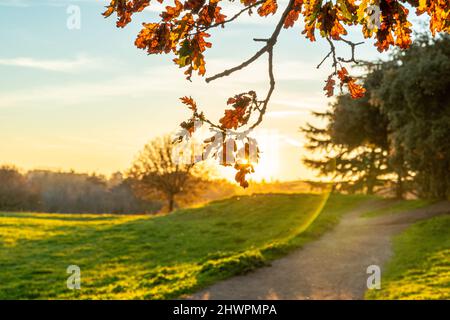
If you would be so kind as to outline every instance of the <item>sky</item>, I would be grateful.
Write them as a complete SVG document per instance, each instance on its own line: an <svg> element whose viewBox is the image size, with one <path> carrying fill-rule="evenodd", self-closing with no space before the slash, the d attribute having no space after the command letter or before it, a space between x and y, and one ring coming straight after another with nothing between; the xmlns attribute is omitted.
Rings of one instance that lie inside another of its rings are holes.
<svg viewBox="0 0 450 320"><path fill-rule="evenodd" d="M177 130L178 124L189 117L189 112L179 101L179 96L192 96L209 118L217 120L222 116L227 98L241 92L252 90L264 96L268 87L266 59L261 59L246 69L225 78L206 84L203 78L194 75L192 82L186 81L182 70L173 64L171 55L148 55L134 46L134 41L142 22L156 21L162 5L157 4L135 17L126 29L116 29L114 18L105 19L100 15L108 1L98 0L0 0L0 160L0 164L13 164L25 170L38 169L70 170L108 174L127 169L143 145L154 137ZM305 139L298 129L309 121L315 122L309 112L325 110L332 99L325 97L323 90L324 82L331 69L329 61L316 70L317 65L328 52L327 43L322 40L312 43L301 34L302 25L282 31L274 51L274 67L276 87L263 123L255 132L263 151L260 178L285 180L310 179L316 176L302 165L301 159L305 154L303 147ZM279 15L267 18L244 16L236 22L213 32L210 39L214 46L205 53L207 74L211 75L238 64L258 50L262 44L254 42L252 38L264 38L271 34ZM378 53L371 40L366 42L357 49L357 57L368 60L388 57ZM80 10L80 29L71 29L66 26L74 5ZM225 5L225 12L232 13L239 9L237 2ZM347 38L358 41L363 39L356 29ZM350 54L348 47L337 47L341 56ZM279 2L280 8L285 4L284 0ZM173 5L172 0L163 5Z"/></svg>

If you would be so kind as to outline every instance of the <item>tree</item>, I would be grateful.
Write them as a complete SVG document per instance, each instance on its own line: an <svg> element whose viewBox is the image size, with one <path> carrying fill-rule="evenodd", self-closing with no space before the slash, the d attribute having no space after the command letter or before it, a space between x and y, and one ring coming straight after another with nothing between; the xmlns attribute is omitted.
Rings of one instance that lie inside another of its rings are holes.
<svg viewBox="0 0 450 320"><path fill-rule="evenodd" d="M175 208L177 200L183 201L188 197L198 194L202 189L202 182L208 178L209 174L205 166L194 166L190 163L186 163L176 157L176 151L174 145L170 136L164 136L155 139L146 144L133 163L131 168L128 173L133 182L136 192L144 198L149 197L161 196L166 199L169 212Z"/></svg>
<svg viewBox="0 0 450 320"><path fill-rule="evenodd" d="M322 175L333 175L348 183L350 187L358 187L358 182L363 182L369 193L378 182L387 179L395 181L396 197L402 197L412 186L424 198L447 198L450 192L450 112L450 36L444 35L433 40L428 35L420 35L409 51L394 53L391 60L372 65L364 79L364 84L368 94L363 99L353 100L346 96L339 96L331 111L318 115L326 118L329 122L326 128L322 129L309 125L304 129L309 141L308 147L314 151L324 150L328 153L317 159L309 158L304 161L309 166L319 170ZM349 179L354 175L358 179Z"/></svg>
<svg viewBox="0 0 450 320"><path fill-rule="evenodd" d="M18 211L29 210L33 206L37 204L38 200L36 196L29 190L26 178L18 171L18 169L12 166L0 166L0 210L13 210Z"/></svg>
<svg viewBox="0 0 450 320"><path fill-rule="evenodd" d="M450 83L450 36L445 35L432 41L428 35L421 35L408 52L397 52L392 63L386 64L382 80L378 89L375 94L375 100L389 121L389 127L391 131L392 153L403 162L407 164L409 170L413 171L415 185L421 195L430 198L447 198L450 194Z"/></svg>
<svg viewBox="0 0 450 320"><path fill-rule="evenodd" d="M446 0L336 0L289 0L271 34L268 38L254 40L263 43L262 47L252 56L237 66L225 70L215 75L205 78L208 82L227 76L246 67L267 54L269 86L268 92L263 99L258 99L255 92L250 90L236 95L226 102L232 107L225 110L224 116L216 123L208 119L203 112L199 112L193 99L187 96L181 99L192 111L192 118L182 124L183 128L194 129L194 124L197 120L223 132L223 142L231 136L235 139L247 134L262 122L275 86L275 79L273 71L273 49L283 28L293 27L302 15L305 23L302 33L311 41L316 41L316 29L320 36L326 39L330 47L330 51L318 66L319 68L327 58L332 58L332 70L326 82L325 90L327 95L332 97L337 80L341 89L345 86L353 98L361 98L366 90L350 76L344 65L348 63L357 63L355 56L355 47L360 45L342 37L347 35L347 28L357 25L362 28L362 32L365 38L372 38L376 40L375 45L380 52L388 50L391 45L405 50L411 43L411 24L408 20L409 13L406 4L415 9L417 14L427 14L430 18L430 29L434 36L437 31L450 32L450 3ZM177 57L173 60L180 68L184 68L188 81L196 71L201 77L206 74L205 50L213 45L207 41L212 29L231 23L245 13L252 14L254 10L262 17L274 14L279 10L277 0L240 0L241 7L230 18L223 15L221 5L227 0L174 0L174 6L168 6L161 12L159 21L144 24L135 41L135 45L151 54L172 53ZM112 0L103 15L107 18L116 12L117 18L117 26L122 28L131 22L132 16L151 5L150 0ZM245 175L253 170L252 165L236 157L237 180L244 186L249 185L245 180ZM351 50L350 59L338 56L335 43L345 43ZM165 0L157 0L162 4Z"/></svg>
<svg viewBox="0 0 450 320"><path fill-rule="evenodd" d="M320 158L307 157L303 160L306 165L317 170L324 176L332 176L340 189L344 189L353 192L360 190L372 195L376 187L385 184L386 175L389 171L388 160L388 141L387 120L380 110L370 104L368 96L358 100L354 100L348 95L343 95L338 97L336 101L331 107L331 111L324 113L315 113L316 117L325 118L328 123L326 128L321 129L309 124L301 130L306 134L308 140L307 149L316 152L322 153Z"/></svg>

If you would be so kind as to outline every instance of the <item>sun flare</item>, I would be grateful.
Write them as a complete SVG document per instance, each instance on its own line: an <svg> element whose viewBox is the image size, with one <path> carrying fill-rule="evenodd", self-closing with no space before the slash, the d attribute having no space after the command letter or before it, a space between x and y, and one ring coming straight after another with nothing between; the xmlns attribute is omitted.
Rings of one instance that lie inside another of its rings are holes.
<svg viewBox="0 0 450 320"><path fill-rule="evenodd" d="M265 181L272 181L277 179L279 175L279 148L277 136L264 131L256 133L255 137L258 142L258 146L260 150L260 157L258 163L253 163L255 172L248 175L249 179L250 180L258 182ZM220 173L227 179L233 182L236 180L234 178L236 171L229 167L219 167Z"/></svg>

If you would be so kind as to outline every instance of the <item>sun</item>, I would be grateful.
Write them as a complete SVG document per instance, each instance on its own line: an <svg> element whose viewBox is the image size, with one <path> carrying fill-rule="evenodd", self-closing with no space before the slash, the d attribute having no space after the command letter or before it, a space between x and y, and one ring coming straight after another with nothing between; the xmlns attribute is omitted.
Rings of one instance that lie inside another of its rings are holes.
<svg viewBox="0 0 450 320"><path fill-rule="evenodd" d="M279 150L277 141L275 141L276 137L272 134L265 133L259 133L256 137L260 151L260 157L258 162L254 164L255 172L248 175L249 180L258 182L265 181L272 181L277 179L279 175L280 171L279 162ZM237 172L231 167L226 167L220 166L219 170L222 176L227 179L234 182L235 181L234 177Z"/></svg>
<svg viewBox="0 0 450 320"><path fill-rule="evenodd" d="M250 175L248 179L259 182L263 180L268 181L272 181L276 179L278 175L279 169L278 162L276 158L265 154L261 154L261 157L259 161L255 166L255 172Z"/></svg>
<svg viewBox="0 0 450 320"><path fill-rule="evenodd" d="M264 157L262 154L258 163L254 164L255 172L248 175L248 179L252 181L258 182L265 181L272 181L277 179L279 170L278 161L276 161L270 157ZM220 175L230 181L234 182L235 180L234 175L235 177L236 171L231 167L227 167L219 166Z"/></svg>

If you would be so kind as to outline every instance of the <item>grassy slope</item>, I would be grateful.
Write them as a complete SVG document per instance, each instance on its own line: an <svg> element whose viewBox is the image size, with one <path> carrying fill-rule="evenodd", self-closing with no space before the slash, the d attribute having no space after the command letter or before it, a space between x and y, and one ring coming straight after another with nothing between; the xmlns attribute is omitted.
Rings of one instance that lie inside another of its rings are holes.
<svg viewBox="0 0 450 320"><path fill-rule="evenodd" d="M394 256L387 266L387 270L382 277L381 290L368 291L366 297L370 299L450 299L450 216L448 215L434 218L421 222L415 224L394 239Z"/></svg>
<svg viewBox="0 0 450 320"><path fill-rule="evenodd" d="M156 217L140 216L28 214L0 213L0 299L24 298L39 299L55 298L148 299L171 298L192 292L213 282L258 267L296 247L318 237L337 223L342 214L367 198L362 196L331 196L321 214L314 220L317 209L321 207L324 197L319 195L260 195L232 199L216 202L202 208L181 210L171 215ZM82 289L73 291L66 289L66 269L71 263L81 267Z"/></svg>
<svg viewBox="0 0 450 320"><path fill-rule="evenodd" d="M416 199L418 200L386 200L384 201L392 203L387 207L366 212L363 216L366 217L373 217L385 215L395 214L405 212L412 210L421 208L430 205L432 202L428 200Z"/></svg>

